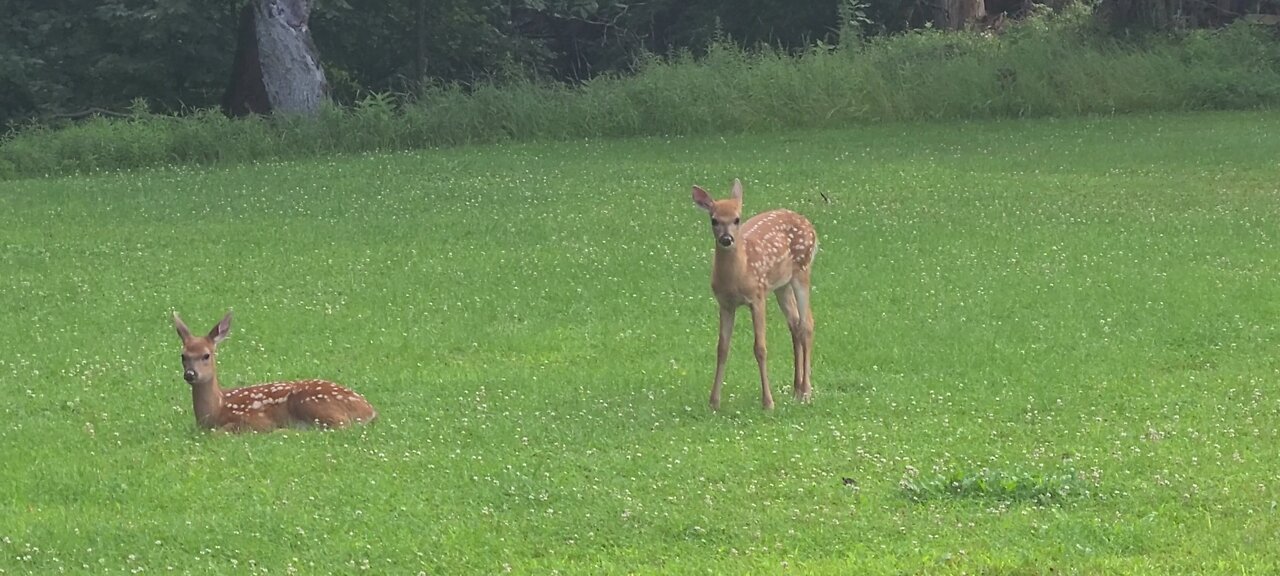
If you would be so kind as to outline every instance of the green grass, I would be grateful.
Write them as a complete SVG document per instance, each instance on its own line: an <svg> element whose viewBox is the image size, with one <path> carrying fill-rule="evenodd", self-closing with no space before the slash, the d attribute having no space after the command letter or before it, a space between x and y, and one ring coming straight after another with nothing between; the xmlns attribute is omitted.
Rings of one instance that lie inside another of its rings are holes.
<svg viewBox="0 0 1280 576"><path fill-rule="evenodd" d="M1270 573L1278 569L1280 377L1280 114L1259 112L974 123L890 124L857 130L493 146L256 165L205 171L179 169L0 183L0 393L0 573L419 573L871 573ZM744 179L748 213L784 205L810 216L822 239L815 269L815 403L804 407L789 399L790 343L776 306L769 308L771 363L778 409L762 413L745 317L739 324L721 413L708 412L717 316L708 284L712 240L688 193L695 181L723 194L733 176ZM363 392L381 411L381 421L357 430L232 436L196 432L168 312L178 309L193 329L206 330L231 306L237 317L219 360L224 383L239 385L287 377L330 377ZM928 483L975 477L1012 483L954 488ZM1033 495L1045 489L1069 494L1043 503Z"/></svg>

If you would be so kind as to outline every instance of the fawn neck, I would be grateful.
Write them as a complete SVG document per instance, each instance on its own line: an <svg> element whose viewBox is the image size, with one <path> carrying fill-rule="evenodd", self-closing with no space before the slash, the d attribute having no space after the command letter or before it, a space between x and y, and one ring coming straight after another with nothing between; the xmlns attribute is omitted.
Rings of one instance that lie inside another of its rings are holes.
<svg viewBox="0 0 1280 576"><path fill-rule="evenodd" d="M211 367L210 379L206 382L192 384L193 408L198 424L207 428L214 428L217 424L217 418L222 409L223 403L223 393L219 385L216 371L216 367Z"/></svg>
<svg viewBox="0 0 1280 576"><path fill-rule="evenodd" d="M749 275L749 267L745 239L741 239L733 245L728 247L716 246L713 261L713 288L716 293L735 291L739 290L747 282Z"/></svg>
<svg viewBox="0 0 1280 576"><path fill-rule="evenodd" d="M747 263L745 240L740 238L738 242L728 247L716 246L714 256L714 264L718 269L722 269L726 271L745 271Z"/></svg>

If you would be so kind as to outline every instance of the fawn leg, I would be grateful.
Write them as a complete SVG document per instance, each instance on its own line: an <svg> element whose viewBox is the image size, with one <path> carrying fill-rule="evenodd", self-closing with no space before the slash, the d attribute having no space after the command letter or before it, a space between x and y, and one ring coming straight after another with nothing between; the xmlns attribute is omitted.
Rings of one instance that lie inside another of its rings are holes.
<svg viewBox="0 0 1280 576"><path fill-rule="evenodd" d="M802 398L805 402L810 400L812 395L811 370L811 362L814 334L814 320L811 307L809 274L806 269L792 284L792 290L795 296L800 316L800 339L802 343L803 361L803 375ZM798 357L797 362L802 362Z"/></svg>
<svg viewBox="0 0 1280 576"><path fill-rule="evenodd" d="M755 340L754 351L759 367L762 397L762 405L764 409L772 409L774 405L768 381L766 355L767 357L765 303L762 299L750 304Z"/></svg>
<svg viewBox="0 0 1280 576"><path fill-rule="evenodd" d="M712 410L718 410L720 401L720 393L724 378L726 364L729 353L730 343L735 321L735 313L733 309L722 306L720 310L719 335L717 350L717 361L712 390L709 403Z"/></svg>
<svg viewBox="0 0 1280 576"><path fill-rule="evenodd" d="M793 289L788 284L775 291L779 306L785 315L792 338L793 345L794 371L793 396L798 400L803 398L804 374L803 337L801 319Z"/></svg>

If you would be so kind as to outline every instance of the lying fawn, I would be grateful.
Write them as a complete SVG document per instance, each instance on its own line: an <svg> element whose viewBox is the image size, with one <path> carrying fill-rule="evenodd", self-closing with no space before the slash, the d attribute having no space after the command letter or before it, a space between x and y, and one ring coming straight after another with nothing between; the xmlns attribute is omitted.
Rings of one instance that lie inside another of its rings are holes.
<svg viewBox="0 0 1280 576"><path fill-rule="evenodd" d="M807 218L788 210L774 210L761 213L740 224L743 190L741 182L735 178L730 199L715 200L702 188L693 185L692 196L695 204L710 214L712 231L716 240L711 286L720 308L719 340L717 350L717 364L710 399L710 408L717 411L737 308L744 304L750 307L755 339L754 350L759 367L763 408L772 409L773 401L766 370L766 299L769 291L773 291L787 320L792 336L794 355L794 397L805 403L811 398L810 366L814 327L810 301L810 273L817 246L816 232Z"/></svg>
<svg viewBox="0 0 1280 576"><path fill-rule="evenodd" d="M229 311L207 336L193 336L175 311L172 320L183 344L182 360L184 380L191 385L195 417L200 427L232 432L251 431L263 432L279 428L316 426L330 428L371 421L377 417L377 411L360 395L332 382L321 380L305 380L269 383L223 391L219 386L216 369L216 348L229 334L231 315Z"/></svg>

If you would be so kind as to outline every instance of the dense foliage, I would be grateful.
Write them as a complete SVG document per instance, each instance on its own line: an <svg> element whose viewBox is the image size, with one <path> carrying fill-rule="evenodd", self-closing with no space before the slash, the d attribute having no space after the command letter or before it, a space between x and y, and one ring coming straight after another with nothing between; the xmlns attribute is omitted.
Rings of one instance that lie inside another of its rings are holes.
<svg viewBox="0 0 1280 576"><path fill-rule="evenodd" d="M920 0L442 0L314 0L310 25L337 100L347 104L370 92L418 93L426 85L534 75L541 79L578 82L613 72L631 73L645 54L703 53L717 38L748 46L767 45L789 51L838 43L843 21L858 35L894 32L934 24L939 3ZM217 106L229 79L239 10L247 0L0 0L0 127L24 118L79 114L95 108L119 112L140 97L156 112ZM1112 12L1125 21L1146 25L1170 20L1153 6L1165 0L1120 3ZM1030 4L1012 0L985 0L986 13L1024 13ZM1238 9L1264 10L1273 0L1265 0Z"/></svg>
<svg viewBox="0 0 1280 576"><path fill-rule="evenodd" d="M599 77L576 87L533 81L480 82L470 86L429 86L410 100L379 93L364 96L351 107L326 107L314 122L285 117L232 120L212 108L185 115L153 114L137 108L125 118L98 118L57 129L36 126L9 136L0 146L0 179L180 164L218 164L380 150L400 150L494 141L775 131L803 127L847 126L882 121L997 118L1270 107L1280 105L1280 46L1263 27L1243 25L1145 41L1142 45L1105 39L1089 24L1090 12L1076 9L1053 17L1036 17L999 36L962 32L918 32L873 39L847 48L811 50L795 56L780 50L744 51L727 44L714 44L702 58L645 59L633 75Z"/></svg>
<svg viewBox="0 0 1280 576"><path fill-rule="evenodd" d="M830 36L836 29L836 0L793 2L754 0L748 2L660 0L632 4L621 0L391 0L372 2L357 0L318 0L313 7L311 29L339 99L348 102L364 91L410 91L426 81L462 81L529 73L562 80L584 79L605 72L629 69L639 52L704 48L719 33L750 43L764 42L793 47ZM246 0L60 0L56 2L0 0L0 119L0 123L37 114L46 115L82 111L94 106L119 111L141 96L160 111L216 105L228 81L239 10Z"/></svg>

